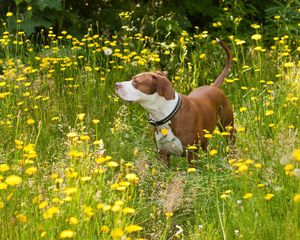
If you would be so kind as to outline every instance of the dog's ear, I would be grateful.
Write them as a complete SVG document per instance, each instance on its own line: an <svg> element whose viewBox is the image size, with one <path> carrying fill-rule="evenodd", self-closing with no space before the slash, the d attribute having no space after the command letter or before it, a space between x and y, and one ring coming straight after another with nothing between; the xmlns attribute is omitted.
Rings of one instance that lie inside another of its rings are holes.
<svg viewBox="0 0 300 240"><path fill-rule="evenodd" d="M166 75L162 72L158 71L153 74L153 82L156 88L156 92L161 96L168 100L175 99L175 91L172 87L171 82L168 80Z"/></svg>

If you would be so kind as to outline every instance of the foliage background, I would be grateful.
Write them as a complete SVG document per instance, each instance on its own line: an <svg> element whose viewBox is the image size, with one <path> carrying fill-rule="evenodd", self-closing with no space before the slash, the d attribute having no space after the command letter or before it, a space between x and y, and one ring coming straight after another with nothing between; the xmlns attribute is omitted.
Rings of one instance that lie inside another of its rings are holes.
<svg viewBox="0 0 300 240"><path fill-rule="evenodd" d="M82 35L91 24L103 33L111 34L120 30L123 24L117 14L124 11L134 11L130 24L140 30L147 35L156 33L153 26L157 26L160 30L159 37L165 36L168 33L177 34L185 30L194 31L194 26L198 26L201 29L209 30L213 26L210 24L214 21L228 19L227 23L233 22L237 17L241 19L237 27L237 23L233 24L228 24L221 27L222 31L228 34L236 32L238 30L240 34L247 34L249 29L249 24L253 22L258 22L265 26L267 30L274 30L278 24L273 18L275 13L280 15L287 26L283 31L297 33L296 27L293 23L299 19L296 8L291 6L296 6L299 1L277 0L268 0L264 1L256 0L247 1L237 0L171 0L138 1L112 0L103 1L93 0L82 1L64 0L0 0L0 15L5 16L6 12L11 11L17 11L22 18L27 19L23 24L22 29L28 34L36 33L41 28L48 28L54 25L54 31L57 33L67 29L72 35L77 36ZM32 6L34 11L29 14L26 10L28 5ZM226 14L221 8L226 7L230 9L230 14ZM12 26L15 22L11 19Z"/></svg>

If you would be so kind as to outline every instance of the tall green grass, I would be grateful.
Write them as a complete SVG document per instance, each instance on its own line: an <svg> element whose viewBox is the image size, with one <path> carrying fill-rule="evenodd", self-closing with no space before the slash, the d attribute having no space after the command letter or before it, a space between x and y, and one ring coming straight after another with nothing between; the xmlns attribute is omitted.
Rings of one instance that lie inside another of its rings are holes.
<svg viewBox="0 0 300 240"><path fill-rule="evenodd" d="M195 34L184 32L176 38L158 42L153 38L127 28L111 37L103 36L88 29L86 35L76 39L65 31L56 36L52 29L40 33L41 45L37 45L21 30L11 34L8 24L3 24L0 40L1 57L0 94L0 239L52 239L65 238L88 239L294 239L300 238L299 219L300 195L299 172L299 57L299 40L295 41L289 35L275 36L267 46L264 41L263 27L255 24L250 26L254 34L242 38L238 36L221 36L230 46L234 59L232 70L222 87L234 108L237 133L237 141L233 151L228 151L222 132L215 131L210 142L208 153L198 152L200 158L195 168L189 168L186 158L172 157L171 169L167 169L156 160L156 151L145 111L136 105L123 102L115 95L114 82L126 80L141 71L167 70L175 89L185 94L196 87L213 82L223 68L225 61L224 52L209 32L197 30ZM122 14L125 25L131 14Z"/></svg>

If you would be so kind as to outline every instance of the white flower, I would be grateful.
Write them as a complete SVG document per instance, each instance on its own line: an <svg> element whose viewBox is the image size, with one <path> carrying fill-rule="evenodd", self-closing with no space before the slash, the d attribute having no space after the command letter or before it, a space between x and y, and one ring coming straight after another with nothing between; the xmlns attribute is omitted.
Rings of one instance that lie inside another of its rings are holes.
<svg viewBox="0 0 300 240"><path fill-rule="evenodd" d="M178 229L176 233L175 232L175 236L177 236L183 233L183 228L181 226L177 225L176 226L177 230Z"/></svg>
<svg viewBox="0 0 300 240"><path fill-rule="evenodd" d="M111 48L107 48L104 50L104 54L108 56L112 54L113 52Z"/></svg>
<svg viewBox="0 0 300 240"><path fill-rule="evenodd" d="M295 168L293 171L295 176L298 177L300 176L300 169L299 168Z"/></svg>

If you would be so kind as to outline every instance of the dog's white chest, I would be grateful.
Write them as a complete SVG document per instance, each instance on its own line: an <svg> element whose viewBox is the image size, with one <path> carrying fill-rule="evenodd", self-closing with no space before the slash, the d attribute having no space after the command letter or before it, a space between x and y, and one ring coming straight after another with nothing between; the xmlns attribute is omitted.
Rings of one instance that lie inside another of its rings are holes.
<svg viewBox="0 0 300 240"><path fill-rule="evenodd" d="M183 151L183 147L181 141L174 135L170 126L169 127L169 123L167 123L156 127L155 136L158 149L166 152L170 154L179 155L181 155Z"/></svg>

